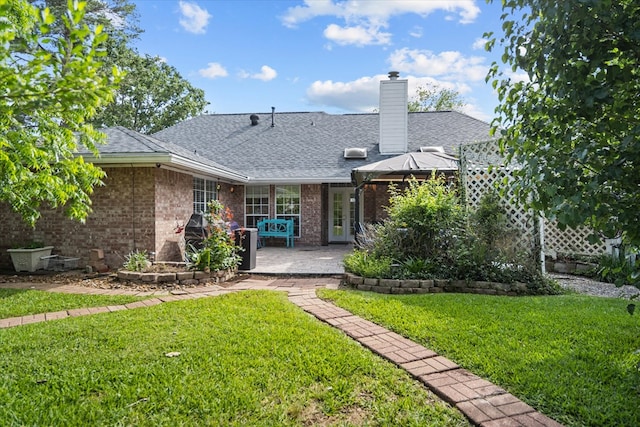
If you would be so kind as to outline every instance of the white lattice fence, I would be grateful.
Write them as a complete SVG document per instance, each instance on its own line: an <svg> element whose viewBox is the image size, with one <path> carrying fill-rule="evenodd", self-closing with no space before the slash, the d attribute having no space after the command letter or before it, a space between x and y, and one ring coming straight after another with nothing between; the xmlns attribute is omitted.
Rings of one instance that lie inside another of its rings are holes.
<svg viewBox="0 0 640 427"><path fill-rule="evenodd" d="M460 172L468 205L475 207L485 192L492 188L498 188L506 180L510 182L513 178L512 171L518 165L506 165L504 157L500 153L497 141L490 141L467 145L461 147L460 162ZM544 220L543 236L543 251L554 258L558 255L599 255L606 251L604 240L596 244L591 244L588 240L591 230L585 227L574 229L568 228L561 231L553 221ZM514 194L508 193L502 201L512 224L522 231L522 237L518 243L523 249L532 250L537 246L539 229L536 224L534 213L510 202Z"/></svg>
<svg viewBox="0 0 640 427"><path fill-rule="evenodd" d="M499 189L505 181L511 181L513 177L512 173L513 167L506 166L504 159L501 155L496 140L461 146L460 167L460 172L467 204L475 208L484 194L492 188ZM538 238L538 232L534 212L525 209L512 202L512 194L508 194L501 200L511 224L520 231L517 243L520 248L529 251L534 251Z"/></svg>
<svg viewBox="0 0 640 427"><path fill-rule="evenodd" d="M586 227L582 227L574 229L569 227L564 230L560 230L554 221L545 220L544 224L545 238L545 254L550 256L555 259L558 256L584 255L593 256L606 253L606 246L603 240L595 244L589 242L588 237L593 231Z"/></svg>

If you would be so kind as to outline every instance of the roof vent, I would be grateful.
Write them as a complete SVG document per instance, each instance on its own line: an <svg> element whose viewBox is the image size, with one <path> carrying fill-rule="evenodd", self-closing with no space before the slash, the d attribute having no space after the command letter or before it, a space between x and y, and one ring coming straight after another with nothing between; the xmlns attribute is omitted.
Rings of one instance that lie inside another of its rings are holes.
<svg viewBox="0 0 640 427"><path fill-rule="evenodd" d="M399 76L399 72L397 71L390 71L388 74L390 80L397 80Z"/></svg>
<svg viewBox="0 0 640 427"><path fill-rule="evenodd" d="M432 152L445 153L445 151L443 147L441 146L424 146L419 148L419 152Z"/></svg>
<svg viewBox="0 0 640 427"><path fill-rule="evenodd" d="M251 123L252 126L254 126L258 125L259 120L259 116L255 114L253 114L249 116Z"/></svg>
<svg viewBox="0 0 640 427"><path fill-rule="evenodd" d="M347 159L366 159L367 157L367 148L346 148L344 151L344 158Z"/></svg>

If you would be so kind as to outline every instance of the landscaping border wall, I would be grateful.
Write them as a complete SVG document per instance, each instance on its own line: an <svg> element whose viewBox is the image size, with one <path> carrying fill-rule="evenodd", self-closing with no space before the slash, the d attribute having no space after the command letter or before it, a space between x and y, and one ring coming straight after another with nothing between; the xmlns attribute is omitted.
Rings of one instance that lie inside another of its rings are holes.
<svg viewBox="0 0 640 427"><path fill-rule="evenodd" d="M117 278L122 281L145 284L175 284L188 286L221 283L228 281L236 276L237 269L230 269L212 272L194 271L164 272L137 272L125 270L119 270L117 273Z"/></svg>
<svg viewBox="0 0 640 427"><path fill-rule="evenodd" d="M359 290L390 294L419 294L448 292L455 293L469 293L493 295L497 295L516 296L529 294L527 284L518 282L511 284L481 281L453 280L445 280L389 279L365 278L349 273L345 273L345 282L350 285Z"/></svg>

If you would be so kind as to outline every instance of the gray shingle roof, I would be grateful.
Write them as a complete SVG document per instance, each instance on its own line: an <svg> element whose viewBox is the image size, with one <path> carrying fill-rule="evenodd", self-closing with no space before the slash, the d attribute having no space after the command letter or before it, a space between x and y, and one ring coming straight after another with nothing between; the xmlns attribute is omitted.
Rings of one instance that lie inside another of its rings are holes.
<svg viewBox="0 0 640 427"><path fill-rule="evenodd" d="M134 163L164 162L200 171L200 172L244 181L248 178L239 172L216 162L209 158L198 154L188 148L155 138L120 126L99 130L107 135L106 145L98 145L100 155L99 159L91 158L91 162L104 164L129 162ZM92 157L87 149L82 146L78 152L86 157Z"/></svg>
<svg viewBox="0 0 640 427"><path fill-rule="evenodd" d="M155 141L162 140L249 176L250 180L275 182L280 181L303 182L350 182L350 173L353 168L388 158L378 152L379 126L378 114L354 114L334 115L321 112L295 112L291 113L276 113L273 118L276 125L272 127L271 113L259 113L260 120L258 126L252 126L248 114L224 114L202 115L177 124L152 135ZM447 153L456 154L460 145L491 139L488 124L458 112L432 112L409 113L408 124L408 151L418 151L420 146L443 146ZM368 149L368 157L364 159L343 159L344 148L363 147Z"/></svg>

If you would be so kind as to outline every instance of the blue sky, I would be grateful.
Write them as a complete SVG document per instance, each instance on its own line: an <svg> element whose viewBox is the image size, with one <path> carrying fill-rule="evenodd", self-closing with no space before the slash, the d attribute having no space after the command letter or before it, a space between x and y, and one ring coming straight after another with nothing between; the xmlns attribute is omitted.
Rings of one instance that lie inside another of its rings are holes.
<svg viewBox="0 0 640 427"><path fill-rule="evenodd" d="M484 79L492 62L499 59L499 52L489 53L484 50L482 36L485 31L500 31L500 3L487 5L485 1L421 0L328 0L282 1L257 0L173 1L134 0L144 32L135 46L141 53L161 57L193 85L205 91L210 113L265 113L275 107L277 112L296 111L323 111L334 114L368 112L378 107L379 80L385 79L389 70L399 71L401 78L409 79L410 97L418 86L430 83L458 91L466 101L465 112L487 122L491 120L498 98Z"/></svg>

